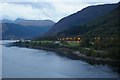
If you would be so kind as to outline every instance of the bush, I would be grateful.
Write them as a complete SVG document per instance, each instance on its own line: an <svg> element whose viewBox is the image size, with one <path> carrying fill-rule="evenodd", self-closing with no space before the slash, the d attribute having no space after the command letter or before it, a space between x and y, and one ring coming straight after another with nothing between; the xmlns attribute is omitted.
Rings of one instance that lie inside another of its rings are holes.
<svg viewBox="0 0 120 80"><path fill-rule="evenodd" d="M108 53L108 55L110 58L120 60L120 49L117 47L113 47L109 49L108 50L109 55Z"/></svg>

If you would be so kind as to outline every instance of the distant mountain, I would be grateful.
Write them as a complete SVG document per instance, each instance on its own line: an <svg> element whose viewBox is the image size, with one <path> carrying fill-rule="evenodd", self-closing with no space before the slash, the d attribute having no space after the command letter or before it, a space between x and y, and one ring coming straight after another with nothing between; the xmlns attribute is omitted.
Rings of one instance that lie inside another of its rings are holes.
<svg viewBox="0 0 120 80"><path fill-rule="evenodd" d="M111 11L110 11L104 15L103 15L92 20L82 25L76 26L62 31L57 34L57 35L61 36L59 35L68 36L74 36L81 35L85 37L91 38L98 37L117 37L119 36L120 38L120 32L119 34L120 26L120 22L119 24L120 15L119 17L120 11L120 5L117 6L119 7L117 7Z"/></svg>
<svg viewBox="0 0 120 80"><path fill-rule="evenodd" d="M49 20L27 20L18 18L18 19L15 20L14 23L19 24L25 26L53 26L55 23L53 21Z"/></svg>
<svg viewBox="0 0 120 80"><path fill-rule="evenodd" d="M13 23L13 21L6 19L2 19L4 20L0 20L0 23Z"/></svg>
<svg viewBox="0 0 120 80"><path fill-rule="evenodd" d="M25 26L52 26L56 23L50 20L27 20L19 18L18 18L14 21L13 21L6 19L0 20L0 23L12 23L19 24Z"/></svg>
<svg viewBox="0 0 120 80"><path fill-rule="evenodd" d="M85 8L80 11L78 11L78 12L68 16L62 19L53 26L45 35L50 36L50 35L54 35L59 32L63 30L65 30L69 28L83 24L90 21L91 20L96 18L114 9L117 7L117 4L107 4L103 5L91 6Z"/></svg>
<svg viewBox="0 0 120 80"><path fill-rule="evenodd" d="M50 20L30 20L18 19L14 21L12 21L4 19L4 21L3 19L1 24L3 25L0 25L0 28L2 28L2 32L0 34L2 34L2 39L30 39L38 37L42 35L50 29L54 24L54 22Z"/></svg>

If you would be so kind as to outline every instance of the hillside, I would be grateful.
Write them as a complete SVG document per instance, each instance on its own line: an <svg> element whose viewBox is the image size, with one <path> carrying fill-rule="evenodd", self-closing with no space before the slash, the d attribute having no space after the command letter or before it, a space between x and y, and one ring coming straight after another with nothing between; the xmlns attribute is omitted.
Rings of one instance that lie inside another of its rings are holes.
<svg viewBox="0 0 120 80"><path fill-rule="evenodd" d="M104 5L90 6L85 8L80 11L78 11L78 12L68 16L62 19L53 26L52 29L49 30L46 34L47 36L56 34L57 33L63 30L76 26L83 24L93 19L95 19L95 18L100 16L116 8L117 6L117 4L106 4Z"/></svg>
<svg viewBox="0 0 120 80"><path fill-rule="evenodd" d="M18 21L18 19L14 21L7 20L3 20L1 24L2 24L0 27L1 29L2 27L2 33L1 31L2 39L9 39L7 40L12 39L30 39L38 37L42 35L50 29L54 24L54 22L49 20L27 20L19 19Z"/></svg>
<svg viewBox="0 0 120 80"><path fill-rule="evenodd" d="M97 18L93 20L88 22L88 23L78 26L70 28L66 30L59 32L58 35L71 36L71 35L75 36L81 34L85 37L89 37L90 38L99 36L100 37L115 37L119 36L119 28L120 22L119 24L118 20L120 17L118 14L120 13L120 11L119 7L109 12L102 16L98 17Z"/></svg>

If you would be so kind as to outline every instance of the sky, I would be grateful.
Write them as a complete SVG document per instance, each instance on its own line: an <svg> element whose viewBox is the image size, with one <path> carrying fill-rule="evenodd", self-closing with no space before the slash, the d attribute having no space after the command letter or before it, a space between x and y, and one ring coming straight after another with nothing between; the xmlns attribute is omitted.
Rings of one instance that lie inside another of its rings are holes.
<svg viewBox="0 0 120 80"><path fill-rule="evenodd" d="M48 19L53 21L56 22L60 20L60 19L69 15L77 12L88 6L95 5L104 4L117 3L120 1L118 0L98 0L100 1L96 0L1 0L0 3L0 19L17 20L15 19L20 18L30 20L44 20Z"/></svg>

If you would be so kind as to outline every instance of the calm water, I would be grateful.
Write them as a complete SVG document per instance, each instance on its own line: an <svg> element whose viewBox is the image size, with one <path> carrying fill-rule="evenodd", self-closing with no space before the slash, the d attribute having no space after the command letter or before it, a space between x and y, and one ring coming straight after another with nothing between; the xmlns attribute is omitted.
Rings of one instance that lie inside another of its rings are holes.
<svg viewBox="0 0 120 80"><path fill-rule="evenodd" d="M25 48L13 47L7 47L1 44L3 52L2 53L2 63L3 61L2 70L3 70L2 73L3 78L49 78L84 78L111 78L118 77L118 75L117 73L112 71L107 65L95 65L93 66L86 63L82 61L78 60L73 60L63 57L58 56L55 52L48 51L42 50L38 50ZM3 44L5 44L9 42L10 41L3 41Z"/></svg>

